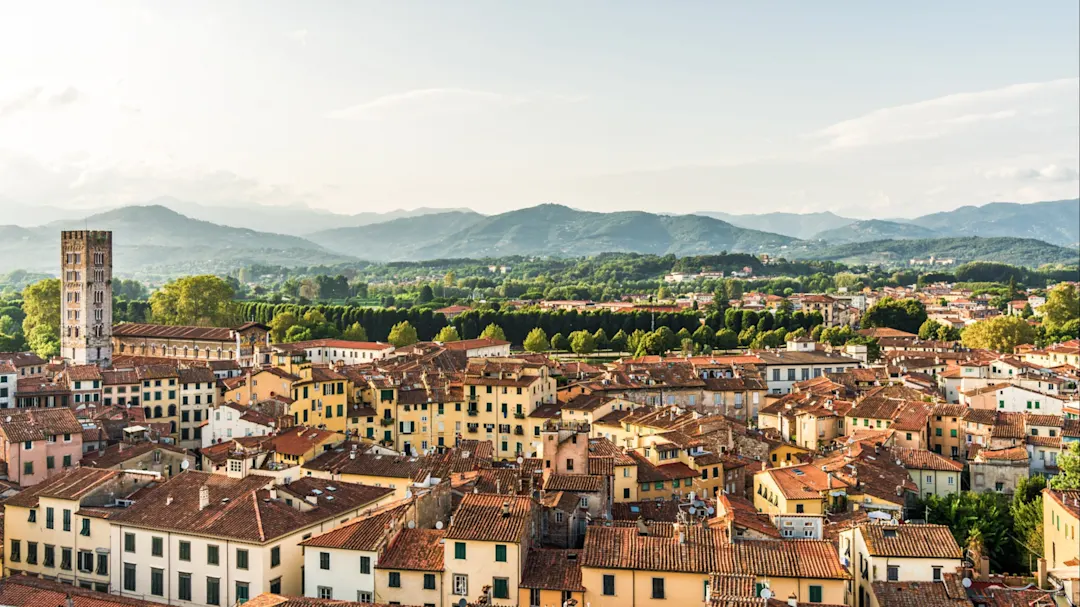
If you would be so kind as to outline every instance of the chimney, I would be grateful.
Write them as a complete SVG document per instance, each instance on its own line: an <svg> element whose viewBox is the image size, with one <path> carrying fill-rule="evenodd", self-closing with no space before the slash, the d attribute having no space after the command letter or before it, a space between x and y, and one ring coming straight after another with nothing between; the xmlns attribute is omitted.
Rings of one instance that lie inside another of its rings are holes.
<svg viewBox="0 0 1080 607"><path fill-rule="evenodd" d="M636 521L638 533L639 536L648 536L649 532L648 528L643 518L640 515Z"/></svg>
<svg viewBox="0 0 1080 607"><path fill-rule="evenodd" d="M510 501L504 501L502 507L501 514L504 519L510 516Z"/></svg>
<svg viewBox="0 0 1080 607"><path fill-rule="evenodd" d="M209 503L209 490L208 485L204 484L199 488L199 509L200 511L208 507Z"/></svg>
<svg viewBox="0 0 1080 607"><path fill-rule="evenodd" d="M67 593L65 603L65 607L74 607L74 601L71 595Z"/></svg>
<svg viewBox="0 0 1080 607"><path fill-rule="evenodd" d="M168 494L166 500L166 506L170 506L173 501L173 498L171 494Z"/></svg>

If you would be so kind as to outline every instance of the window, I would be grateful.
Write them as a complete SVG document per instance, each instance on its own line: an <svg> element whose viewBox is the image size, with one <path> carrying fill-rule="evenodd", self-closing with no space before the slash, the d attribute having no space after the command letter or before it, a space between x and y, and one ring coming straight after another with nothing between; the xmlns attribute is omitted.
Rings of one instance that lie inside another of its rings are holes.
<svg viewBox="0 0 1080 607"><path fill-rule="evenodd" d="M89 573L93 573L94 565L94 552L87 550L79 550L77 564L79 572Z"/></svg>
<svg viewBox="0 0 1080 607"><path fill-rule="evenodd" d="M803 513L804 511L804 505L802 504L797 504L796 507L796 513Z"/></svg>
<svg viewBox="0 0 1080 607"><path fill-rule="evenodd" d="M809 601L812 603L822 603L822 586L818 585L809 585Z"/></svg>
<svg viewBox="0 0 1080 607"><path fill-rule="evenodd" d="M184 561L191 561L191 546L190 542L186 541L179 541L179 560Z"/></svg>
<svg viewBox="0 0 1080 607"><path fill-rule="evenodd" d="M509 582L508 578L497 578L493 578L493 597L500 599L509 599Z"/></svg>
<svg viewBox="0 0 1080 607"><path fill-rule="evenodd" d="M330 553L326 552L319 552L320 562L320 569L325 570L330 570Z"/></svg>
<svg viewBox="0 0 1080 607"><path fill-rule="evenodd" d="M152 537L152 556L157 557L163 556L163 538L159 537Z"/></svg>
<svg viewBox="0 0 1080 607"><path fill-rule="evenodd" d="M55 547L51 545L44 545L44 566L50 568L55 566Z"/></svg>
<svg viewBox="0 0 1080 607"><path fill-rule="evenodd" d="M249 599L249 584L246 582L237 582L236 585L235 591L237 602L241 604L246 603Z"/></svg>
<svg viewBox="0 0 1080 607"><path fill-rule="evenodd" d="M96 571L97 575L108 575L109 571L109 554L97 554L97 564Z"/></svg>
<svg viewBox="0 0 1080 607"><path fill-rule="evenodd" d="M27 541L27 548L26 563L29 564L36 565L38 562L37 552L38 543Z"/></svg>
<svg viewBox="0 0 1080 607"><path fill-rule="evenodd" d="M468 595L468 576L463 574L454 574L453 579L452 593L455 595L464 596Z"/></svg>
<svg viewBox="0 0 1080 607"><path fill-rule="evenodd" d="M136 565L132 563L124 563L123 578L123 586L124 590L134 592L136 589Z"/></svg>
<svg viewBox="0 0 1080 607"><path fill-rule="evenodd" d="M360 573L365 574L370 574L371 570L371 561L370 557L364 556L360 556Z"/></svg>
<svg viewBox="0 0 1080 607"><path fill-rule="evenodd" d="M85 536L90 536L90 518L83 518L81 522L81 526L80 535Z"/></svg>
<svg viewBox="0 0 1080 607"><path fill-rule="evenodd" d="M239 569L248 569L248 550L244 549L236 549L236 567Z"/></svg>
<svg viewBox="0 0 1080 607"><path fill-rule="evenodd" d="M191 601L192 596L191 573L178 573L178 598L181 600Z"/></svg>
<svg viewBox="0 0 1080 607"><path fill-rule="evenodd" d="M274 546L271 550L270 559L271 563L271 567L278 567L281 563L281 553L280 546Z"/></svg>
<svg viewBox="0 0 1080 607"><path fill-rule="evenodd" d="M32 508L29 512L28 518L28 522L33 523L35 523L37 519L37 510Z"/></svg>
<svg viewBox="0 0 1080 607"><path fill-rule="evenodd" d="M400 588L401 586L400 573L391 571L388 575L388 583L389 587L396 588Z"/></svg>
<svg viewBox="0 0 1080 607"><path fill-rule="evenodd" d="M61 562L60 567L62 570L66 570L70 571L72 568L72 548L62 547L61 550Z"/></svg>
<svg viewBox="0 0 1080 607"><path fill-rule="evenodd" d="M899 567L894 565L889 565L887 568L887 581L899 581Z"/></svg>
<svg viewBox="0 0 1080 607"><path fill-rule="evenodd" d="M72 512L68 509L64 509L62 523L63 521L63 531L71 531L71 518Z"/></svg>
<svg viewBox="0 0 1080 607"><path fill-rule="evenodd" d="M665 595L664 578L652 578L652 599L664 599Z"/></svg>
<svg viewBox="0 0 1080 607"><path fill-rule="evenodd" d="M46 507L46 529L54 529L54 509L51 507Z"/></svg>
<svg viewBox="0 0 1080 607"><path fill-rule="evenodd" d="M933 570L933 581L941 581L942 577L942 567L933 567L932 572Z"/></svg>
<svg viewBox="0 0 1080 607"><path fill-rule="evenodd" d="M466 544L463 542L455 542L454 549L455 559L460 560L466 560Z"/></svg>
<svg viewBox="0 0 1080 607"><path fill-rule="evenodd" d="M12 539L8 557L9 561L14 562L21 562L21 545L20 540Z"/></svg>
<svg viewBox="0 0 1080 607"><path fill-rule="evenodd" d="M214 545L207 545L207 565L219 565L219 550L218 546Z"/></svg>
<svg viewBox="0 0 1080 607"><path fill-rule="evenodd" d="M281 590L281 577L277 577L270 581L270 592L274 594L280 594Z"/></svg>
<svg viewBox="0 0 1080 607"><path fill-rule="evenodd" d="M135 548L135 535L132 533L125 533L124 542L124 552L134 553L136 549Z"/></svg>
<svg viewBox="0 0 1080 607"><path fill-rule="evenodd" d="M506 545L498 544L495 547L495 562L507 562L507 549Z"/></svg>
<svg viewBox="0 0 1080 607"><path fill-rule="evenodd" d="M151 594L155 596L164 596L164 571L159 568L151 568Z"/></svg>
<svg viewBox="0 0 1080 607"><path fill-rule="evenodd" d="M220 605L220 579L215 577L207 577L206 582L206 603L209 605Z"/></svg>
<svg viewBox="0 0 1080 607"><path fill-rule="evenodd" d="M318 586L317 588L318 598L323 599L333 599L333 592L331 587L323 586Z"/></svg>
<svg viewBox="0 0 1080 607"><path fill-rule="evenodd" d="M436 586L435 585L436 583L435 574L425 573L423 579L423 588L429 590L434 590Z"/></svg>
<svg viewBox="0 0 1080 607"><path fill-rule="evenodd" d="M602 594L606 596L615 596L615 576L611 574L604 574L603 577L603 583Z"/></svg>

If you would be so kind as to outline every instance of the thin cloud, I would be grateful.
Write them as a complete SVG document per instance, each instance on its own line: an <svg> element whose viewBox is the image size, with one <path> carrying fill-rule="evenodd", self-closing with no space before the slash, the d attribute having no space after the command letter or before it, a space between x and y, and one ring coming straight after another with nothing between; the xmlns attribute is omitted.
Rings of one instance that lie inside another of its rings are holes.
<svg viewBox="0 0 1080 607"><path fill-rule="evenodd" d="M488 91L454 88L429 88L387 95L359 104L329 112L327 116L333 119L357 121L382 119L393 116L417 117L435 114L458 113L523 103L525 98Z"/></svg>
<svg viewBox="0 0 1080 607"><path fill-rule="evenodd" d="M75 103L79 99L80 93L74 86L68 86L60 90L50 90L42 86L37 86L23 91L8 99L0 101L0 118L4 118L23 111L43 110L60 108Z"/></svg>
<svg viewBox="0 0 1080 607"><path fill-rule="evenodd" d="M1080 179L1080 174L1076 169L1056 164L1052 164L1041 168L1011 167L1005 167L985 172L984 176L989 179L1002 179L1026 181L1072 182Z"/></svg>
<svg viewBox="0 0 1080 607"><path fill-rule="evenodd" d="M985 91L953 94L915 103L876 110L857 118L837 123L811 134L810 138L824 141L819 149L829 150L898 143L915 140L935 139L981 125L1022 118L1037 118L1048 115L1047 109L1073 108L1077 107L1077 89L1080 79L1071 78L1044 82L1020 84ZM1040 107L1039 113L1022 110L1033 105Z"/></svg>
<svg viewBox="0 0 1080 607"><path fill-rule="evenodd" d="M307 38L309 33L307 29L302 28L290 32L286 34L289 38L300 44L302 46L306 46Z"/></svg>

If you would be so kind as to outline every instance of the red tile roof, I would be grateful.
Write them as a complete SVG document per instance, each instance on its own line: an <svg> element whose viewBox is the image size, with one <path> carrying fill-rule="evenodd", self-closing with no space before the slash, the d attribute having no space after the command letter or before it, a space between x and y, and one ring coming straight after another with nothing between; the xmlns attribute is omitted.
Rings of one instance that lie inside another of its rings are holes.
<svg viewBox="0 0 1080 607"><path fill-rule="evenodd" d="M400 524L402 518L411 505L411 500L405 500L382 508L349 521L334 529L300 542L302 546L364 551L376 551L388 537L390 530Z"/></svg>
<svg viewBox="0 0 1080 607"><path fill-rule="evenodd" d="M525 565L525 572L520 583L520 587L577 592L584 592L585 588L582 584L580 550L533 549L528 554Z"/></svg>
<svg viewBox="0 0 1080 607"><path fill-rule="evenodd" d="M388 548L383 553L378 560L377 569L389 569L423 571L442 571L444 567L444 547L442 543L445 534L443 530L425 529L405 529L400 531Z"/></svg>
<svg viewBox="0 0 1080 607"><path fill-rule="evenodd" d="M897 525L865 524L859 526L869 554L875 556L914 558L937 558L960 559L964 555L948 527L943 525Z"/></svg>
<svg viewBox="0 0 1080 607"><path fill-rule="evenodd" d="M13 496L6 501L7 505L33 508L37 506L39 498L43 497L70 500L77 500L88 494L101 485L117 477L121 472L87 467L79 467L28 488Z"/></svg>
<svg viewBox="0 0 1080 607"><path fill-rule="evenodd" d="M19 443L23 442L44 440L50 436L57 436L66 434L77 435L81 438L82 432L82 426L69 408L50 408L46 409L12 410L0 411L0 433L9 441Z"/></svg>
<svg viewBox="0 0 1080 607"><path fill-rule="evenodd" d="M148 337L233 342L232 329L220 327L204 327L125 323L113 326L112 331L113 336L132 337Z"/></svg>
<svg viewBox="0 0 1080 607"><path fill-rule="evenodd" d="M447 530L446 540L474 540L512 543L521 541L526 534L535 532L531 525L535 502L529 497L473 493L465 495L453 516L453 521ZM508 512L504 514L504 505L508 507Z"/></svg>
<svg viewBox="0 0 1080 607"><path fill-rule="evenodd" d="M93 591L58 582L27 575L16 575L0 579L0 604L18 607L61 607L65 605L69 596L74 607L161 607L163 603L158 603Z"/></svg>

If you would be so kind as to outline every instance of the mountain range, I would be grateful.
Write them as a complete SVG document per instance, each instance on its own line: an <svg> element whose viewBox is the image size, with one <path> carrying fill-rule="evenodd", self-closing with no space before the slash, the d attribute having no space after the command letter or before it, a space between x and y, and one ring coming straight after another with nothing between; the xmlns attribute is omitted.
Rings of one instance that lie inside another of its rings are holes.
<svg viewBox="0 0 1080 607"><path fill-rule="evenodd" d="M294 234L304 225L324 226L322 215L306 224L280 222L279 206L266 211L234 213L225 209L196 218L168 206L193 206L160 199L168 203L117 208L78 219L61 219L39 227L0 226L0 273L17 269L55 272L59 253L59 230L102 229L113 230L117 275L163 277L200 272L224 273L251 264L298 266L464 257L479 258L516 255L585 256L611 251L687 255L733 252L768 253L794 259L828 259L850 263L905 264L908 259L933 255L962 261L982 260L1024 264L1077 263L1080 234L1080 199L1029 204L995 203L903 220L852 220L829 213L741 215L665 215L634 211L605 213L583 211L552 203L486 216L467 210L422 209L381 214L325 215L339 219L332 228Z"/></svg>

